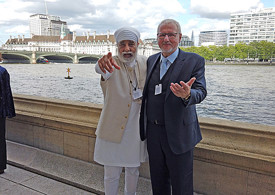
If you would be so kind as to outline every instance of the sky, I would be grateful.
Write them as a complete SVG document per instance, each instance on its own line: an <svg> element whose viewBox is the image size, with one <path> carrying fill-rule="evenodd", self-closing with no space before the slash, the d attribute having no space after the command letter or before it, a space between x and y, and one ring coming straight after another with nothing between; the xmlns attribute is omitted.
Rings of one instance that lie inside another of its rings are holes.
<svg viewBox="0 0 275 195"><path fill-rule="evenodd" d="M244 12L254 9L259 9L264 8L275 7L275 0L46 0L46 7L45 0L0 0L0 45L4 44L11 36L16 37L24 35L26 38L30 38L29 27L29 16L35 14L45 14L47 9L49 15L60 16L62 21L66 21L68 26L71 31L76 31L78 36L88 32L92 35L96 30L96 34L106 34L108 30L113 34L116 29L125 26L131 26L136 28L140 31L142 40L146 38L156 38L157 25L164 19L169 18L175 19L180 23L183 35L187 35L191 38L192 31L194 32L195 44L198 42L198 38L200 31L217 30L227 30L229 33L230 23L230 14Z"/></svg>

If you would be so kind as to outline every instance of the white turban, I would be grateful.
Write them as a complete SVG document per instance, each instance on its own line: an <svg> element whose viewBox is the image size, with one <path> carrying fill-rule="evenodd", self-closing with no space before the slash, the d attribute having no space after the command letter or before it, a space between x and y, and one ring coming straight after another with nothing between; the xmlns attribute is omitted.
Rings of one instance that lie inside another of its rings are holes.
<svg viewBox="0 0 275 195"><path fill-rule="evenodd" d="M138 41L140 37L140 33L135 28L131 27L123 27L115 31L114 35L117 43L119 43L121 41L126 40L130 40L134 41L138 43Z"/></svg>

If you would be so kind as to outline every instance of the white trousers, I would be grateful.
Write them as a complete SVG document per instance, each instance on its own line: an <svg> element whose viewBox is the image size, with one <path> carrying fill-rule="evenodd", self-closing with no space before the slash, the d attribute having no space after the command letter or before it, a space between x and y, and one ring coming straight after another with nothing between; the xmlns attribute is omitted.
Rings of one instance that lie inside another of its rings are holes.
<svg viewBox="0 0 275 195"><path fill-rule="evenodd" d="M123 167L109 166L104 165L104 181L105 195L117 195L118 193L119 181L122 170ZM127 195L135 195L138 181L139 173L139 167L125 167L125 183L124 194Z"/></svg>

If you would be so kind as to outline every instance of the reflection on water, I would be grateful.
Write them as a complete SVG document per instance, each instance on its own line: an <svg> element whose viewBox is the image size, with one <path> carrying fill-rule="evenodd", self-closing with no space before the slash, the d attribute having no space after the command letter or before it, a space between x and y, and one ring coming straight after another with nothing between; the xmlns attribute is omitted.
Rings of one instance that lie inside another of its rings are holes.
<svg viewBox="0 0 275 195"><path fill-rule="evenodd" d="M250 66L228 65L208 65L206 68L206 74L208 95L202 103L197 106L199 116L226 119L254 123L271 125L275 126L275 102L274 104L275 92L275 66ZM9 71L11 78L12 93L34 95L86 102L91 102L99 104L103 104L103 96L99 84L100 76L94 72L94 64L1 64ZM67 75L67 68L71 69L70 75L74 79L64 79Z"/></svg>

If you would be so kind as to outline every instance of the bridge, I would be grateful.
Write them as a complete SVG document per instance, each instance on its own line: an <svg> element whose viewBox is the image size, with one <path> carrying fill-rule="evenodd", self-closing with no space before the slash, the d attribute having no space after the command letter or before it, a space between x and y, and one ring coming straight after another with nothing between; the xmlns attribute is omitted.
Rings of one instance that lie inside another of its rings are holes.
<svg viewBox="0 0 275 195"><path fill-rule="evenodd" d="M102 55L81 54L75 53L70 53L52 52L48 52L30 51L0 50L0 58L2 58L4 63L29 63L33 64L40 63L40 59L42 59L46 58L49 62L54 63L76 63L74 64L83 63L93 63L97 61Z"/></svg>

